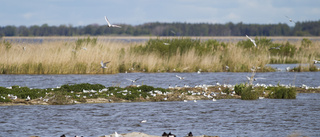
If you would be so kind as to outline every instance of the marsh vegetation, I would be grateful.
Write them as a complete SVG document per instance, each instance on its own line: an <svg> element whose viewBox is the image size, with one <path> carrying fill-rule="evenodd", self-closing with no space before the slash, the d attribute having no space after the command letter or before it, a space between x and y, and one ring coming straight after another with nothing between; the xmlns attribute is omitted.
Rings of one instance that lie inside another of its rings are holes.
<svg viewBox="0 0 320 137"><path fill-rule="evenodd" d="M251 67L259 67L259 72L275 71L271 68L265 66L270 63L290 63L311 64L306 67L294 69L294 71L319 71L313 64L313 60L320 58L319 41L314 42L305 38L300 41L292 43L285 41L279 41L273 42L272 40L263 37L254 39L259 46L255 47L250 40L244 40L237 42L220 42L214 39L202 40L199 38L194 39L186 37L168 38L161 38L149 39L146 43L133 42L129 43L116 41L101 41L97 38L88 38L78 38L78 40L69 42L63 41L45 41L41 43L18 43L6 41L1 41L0 48L0 70L1 74L106 74L130 72L195 72L199 70L206 72L250 72ZM111 61L105 69L101 68L100 61Z"/></svg>

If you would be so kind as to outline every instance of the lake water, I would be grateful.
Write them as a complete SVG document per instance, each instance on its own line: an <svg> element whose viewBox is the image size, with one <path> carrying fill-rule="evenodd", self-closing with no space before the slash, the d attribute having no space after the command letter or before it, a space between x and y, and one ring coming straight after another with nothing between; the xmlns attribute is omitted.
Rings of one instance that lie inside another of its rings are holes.
<svg viewBox="0 0 320 137"><path fill-rule="evenodd" d="M36 135L44 137L57 137L62 135L71 136L79 135L87 137L94 137L111 134L116 131L119 133L142 132L152 135L160 136L164 132L171 132L179 137L184 136L191 131L195 136L204 135L231 136L265 136L263 137L286 136L295 133L312 137L320 136L320 103L320 94L314 93L307 94L301 93L294 100L272 99L266 99L250 101L245 101L238 99L231 99L219 100L215 102L208 100L200 100L196 103L192 101L186 102L164 102L120 103L89 104L67 105L60 106L56 105L46 106L37 105L33 106L0 106L0 136L29 136ZM141 120L147 120L147 123L140 123Z"/></svg>
<svg viewBox="0 0 320 137"><path fill-rule="evenodd" d="M250 101L245 101L238 99L219 100L215 102L208 100L200 100L196 103L192 101L186 102L160 102L85 104L57 106L43 106L39 105L27 106L0 106L0 136L27 136L36 135L44 137L60 136L64 134L71 136L79 135L87 137L107 135L116 132L120 133L141 132L159 136L164 132L172 132L180 137L185 135L191 131L195 136L204 135L231 136L286 136L296 132L308 136L320 136L320 94L313 94L298 94L296 99L291 100L273 99L266 99ZM53 88L66 84L84 83L101 84L108 86L119 86L123 87L133 84L127 79L133 79L140 78L136 84L144 84L152 86L165 88L176 85L181 86L185 84L192 86L203 84L216 84L217 81L221 84L237 84L246 82L246 76L251 76L251 73L240 73L221 72L217 73L124 73L109 75L0 75L0 86L5 87L15 85L25 86L35 88ZM284 71L286 67L293 67L297 64L280 64L271 66L279 69L279 72L256 73L256 77L266 78L253 82L263 84L280 84L301 86L303 84L314 87L320 86L320 72L302 72L300 73ZM176 75L186 77L186 80L177 80ZM141 120L147 120L147 123L140 123Z"/></svg>
<svg viewBox="0 0 320 137"><path fill-rule="evenodd" d="M128 79L135 79L140 78L135 84L142 84L157 87L168 88L169 85L174 86L182 86L186 85L193 86L202 84L211 85L215 85L217 81L221 84L231 84L233 85L248 82L246 76L251 76L251 73L246 73L218 72L216 73L203 73L199 74L195 73L123 73L108 75L0 75L0 86L4 87L16 85L22 86L26 86L32 88L54 88L66 84L78 84L82 83L101 84L107 86L117 86L124 87L128 86L132 84ZM316 87L320 86L320 71L316 72L286 72L284 68L289 67L294 68L298 64L274 64L270 66L280 69L280 71L276 72L256 73L255 78L265 78L263 79L259 79L253 83L256 84L270 84L274 85L279 84L300 86L303 84L308 85L306 86ZM176 75L180 76L185 77L185 80L179 80ZM318 67L320 67L318 63Z"/></svg>

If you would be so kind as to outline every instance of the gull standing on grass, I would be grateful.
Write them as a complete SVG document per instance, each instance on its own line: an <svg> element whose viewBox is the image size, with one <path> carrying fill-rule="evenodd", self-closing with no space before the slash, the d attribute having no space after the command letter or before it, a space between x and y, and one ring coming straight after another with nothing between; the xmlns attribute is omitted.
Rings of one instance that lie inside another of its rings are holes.
<svg viewBox="0 0 320 137"><path fill-rule="evenodd" d="M110 64L110 61L102 63L104 62L102 60L101 62L100 65L101 63L101 68L107 68L106 64L107 65L109 62Z"/></svg>
<svg viewBox="0 0 320 137"><path fill-rule="evenodd" d="M253 46L257 47L256 42L255 44L255 40L254 40L248 36L246 35L247 38L251 40L250 41L255 45Z"/></svg>
<svg viewBox="0 0 320 137"><path fill-rule="evenodd" d="M121 28L121 26L111 24L108 20L106 16L105 15L105 19L108 24L108 27L116 27Z"/></svg>

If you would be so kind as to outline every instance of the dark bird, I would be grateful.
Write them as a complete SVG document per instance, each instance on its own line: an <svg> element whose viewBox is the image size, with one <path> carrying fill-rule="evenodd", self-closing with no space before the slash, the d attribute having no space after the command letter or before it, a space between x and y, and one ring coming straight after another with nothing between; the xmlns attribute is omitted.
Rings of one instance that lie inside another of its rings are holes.
<svg viewBox="0 0 320 137"><path fill-rule="evenodd" d="M165 131L162 135L163 137L167 137L168 135Z"/></svg>
<svg viewBox="0 0 320 137"><path fill-rule="evenodd" d="M189 132L188 135L189 137L193 136L192 132Z"/></svg>

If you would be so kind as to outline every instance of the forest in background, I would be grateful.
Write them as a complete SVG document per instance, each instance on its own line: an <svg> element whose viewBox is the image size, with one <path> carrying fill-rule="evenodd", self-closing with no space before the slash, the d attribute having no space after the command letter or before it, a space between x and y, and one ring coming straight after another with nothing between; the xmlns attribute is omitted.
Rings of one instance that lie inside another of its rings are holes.
<svg viewBox="0 0 320 137"><path fill-rule="evenodd" d="M240 22L235 24L230 22L223 24L197 23L181 23L177 22L173 23L163 23L159 22L147 23L135 26L126 24L117 24L123 27L121 28L110 28L106 25L91 24L91 25L75 27L71 25L50 26L47 24L40 25L26 26L15 26L9 25L0 27L0 37L5 36L85 36L99 36L103 35L114 36L242 36L246 35L253 36L320 36L320 20L318 21L314 21L296 22L294 27L291 27L287 24L244 24Z"/></svg>

